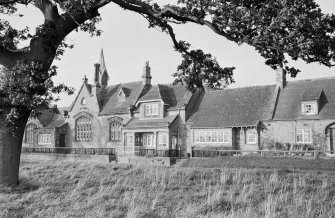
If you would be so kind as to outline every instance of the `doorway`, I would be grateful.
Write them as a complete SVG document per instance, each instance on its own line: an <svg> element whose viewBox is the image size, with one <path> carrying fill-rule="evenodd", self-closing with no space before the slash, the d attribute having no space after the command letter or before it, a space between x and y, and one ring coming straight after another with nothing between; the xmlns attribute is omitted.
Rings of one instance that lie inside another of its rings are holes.
<svg viewBox="0 0 335 218"><path fill-rule="evenodd" d="M65 147L65 134L60 134L59 137L59 147Z"/></svg>

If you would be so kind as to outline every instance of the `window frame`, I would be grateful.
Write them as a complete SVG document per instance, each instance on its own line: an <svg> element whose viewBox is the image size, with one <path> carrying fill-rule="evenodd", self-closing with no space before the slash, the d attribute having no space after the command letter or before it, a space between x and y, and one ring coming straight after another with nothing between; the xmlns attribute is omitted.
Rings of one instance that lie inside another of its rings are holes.
<svg viewBox="0 0 335 218"><path fill-rule="evenodd" d="M37 129L37 125L33 123L31 123L26 126L26 130L25 143L30 144L34 144L35 142L35 129Z"/></svg>
<svg viewBox="0 0 335 218"><path fill-rule="evenodd" d="M168 144L168 139L167 141L168 137L168 134L166 133L159 133L158 140L158 145L162 147L166 147Z"/></svg>
<svg viewBox="0 0 335 218"><path fill-rule="evenodd" d="M52 145L52 135L51 133L41 132L43 133L39 133L38 136L37 144L40 145Z"/></svg>
<svg viewBox="0 0 335 218"><path fill-rule="evenodd" d="M302 102L302 114L307 115L314 115L318 114L318 106L317 102ZM311 108L308 108L309 107Z"/></svg>
<svg viewBox="0 0 335 218"><path fill-rule="evenodd" d="M112 120L109 125L109 141L114 142L120 142L122 139L122 122L119 120ZM115 125L112 124L117 124ZM114 128L115 127L117 128Z"/></svg>
<svg viewBox="0 0 335 218"><path fill-rule="evenodd" d="M313 141L312 136L312 129L296 129L296 143L299 144L312 144ZM299 137L303 140L302 141L298 140L298 136ZM307 140L308 139L310 140Z"/></svg>
<svg viewBox="0 0 335 218"><path fill-rule="evenodd" d="M231 132L228 130L194 130L193 133L194 134L193 139L193 143L196 144L201 144L205 143L214 144L231 144L232 141L231 136Z"/></svg>
<svg viewBox="0 0 335 218"><path fill-rule="evenodd" d="M151 148L154 148L156 145L155 141L155 137L153 133L146 133L148 134L143 134L143 146ZM149 142L151 143L148 143Z"/></svg>
<svg viewBox="0 0 335 218"><path fill-rule="evenodd" d="M75 121L75 141L80 142L88 142L92 140L92 117L86 116L87 115L82 115L78 117L77 117ZM77 124L79 123L77 122L83 122L81 123Z"/></svg>
<svg viewBox="0 0 335 218"><path fill-rule="evenodd" d="M246 144L257 144L257 142L258 134L256 129L252 128L253 129L247 129L246 132Z"/></svg>
<svg viewBox="0 0 335 218"><path fill-rule="evenodd" d="M159 104L157 103L146 103L144 106L144 115L147 117L155 116L159 116Z"/></svg>

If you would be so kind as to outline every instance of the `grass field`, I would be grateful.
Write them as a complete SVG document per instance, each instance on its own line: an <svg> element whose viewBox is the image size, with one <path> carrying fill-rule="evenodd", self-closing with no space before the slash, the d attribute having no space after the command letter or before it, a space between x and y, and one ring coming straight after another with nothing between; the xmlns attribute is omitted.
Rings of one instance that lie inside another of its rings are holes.
<svg viewBox="0 0 335 218"><path fill-rule="evenodd" d="M0 187L0 217L159 217L335 217L335 180L332 174L321 172L295 173L275 170L224 168L216 169L193 167L170 168L122 165L65 162L63 163L24 163L21 167L21 184L16 187Z"/></svg>
<svg viewBox="0 0 335 218"><path fill-rule="evenodd" d="M226 156L228 157L214 158L194 158L189 160L182 165L185 167L189 167L212 168L221 168L225 167L232 168L241 168L254 169L254 168L271 169L293 171L297 171L301 170L306 171L335 171L335 159L330 159L320 158L316 159L312 158L288 157L268 157L244 156L240 157Z"/></svg>

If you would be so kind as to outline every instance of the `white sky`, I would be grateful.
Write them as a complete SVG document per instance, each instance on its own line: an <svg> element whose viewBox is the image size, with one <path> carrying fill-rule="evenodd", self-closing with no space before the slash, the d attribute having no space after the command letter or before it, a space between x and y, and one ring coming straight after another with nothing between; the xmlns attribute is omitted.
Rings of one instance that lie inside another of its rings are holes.
<svg viewBox="0 0 335 218"><path fill-rule="evenodd" d="M98 25L103 31L102 37L90 37L88 33L74 32L68 36L68 42L75 45L74 49L67 50L61 61L54 61L59 68L57 77L54 79L55 83L64 83L75 88L78 91L82 83L82 79L85 74L91 83L93 79L94 63L98 62L101 48L103 48L105 56L106 66L110 77L109 84L125 82L136 81L141 79L142 71L145 61L149 60L150 64L153 84L162 83L168 83L173 81L172 75L181 61L180 54L174 51L171 39L165 34L155 29L148 29L147 21L141 16L135 13L123 10L114 4L111 4L100 10L103 21ZM185 25L175 25L175 32L178 40L184 40L190 42L195 49L200 48L216 57L221 65L229 67L232 66L236 67L234 77L235 83L228 87L235 87L270 84L275 84L275 72L270 68L264 64L264 60L252 47L245 45L239 46L211 32L208 28L191 24ZM306 64L302 62L291 63L302 71L295 79L307 79L312 78L334 76L334 70L317 64ZM324 13L335 13L335 0L315 0L319 4ZM37 10L35 14L29 9L29 14L23 18L26 22L39 24L42 18ZM62 100L58 102L58 107L69 106L76 96L71 96L61 95ZM14 25L23 26L28 24L18 17L11 21ZM295 80L292 78L288 78L288 80Z"/></svg>

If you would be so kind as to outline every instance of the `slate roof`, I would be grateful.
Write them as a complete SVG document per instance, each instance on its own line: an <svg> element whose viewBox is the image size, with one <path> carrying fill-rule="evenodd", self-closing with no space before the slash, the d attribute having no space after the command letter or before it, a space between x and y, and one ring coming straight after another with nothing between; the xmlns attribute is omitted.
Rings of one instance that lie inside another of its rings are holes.
<svg viewBox="0 0 335 218"><path fill-rule="evenodd" d="M43 128L56 128L61 126L65 124L66 123L64 117L62 113L57 113L50 110L44 110L39 113L41 113L39 117L37 118L41 124L42 124Z"/></svg>
<svg viewBox="0 0 335 218"><path fill-rule="evenodd" d="M228 89L212 91L208 91L203 94L201 102L193 110L194 112L187 122L191 128L223 128L234 127L255 126L260 121L269 119L275 90L275 85L268 85L266 86L259 86L240 88Z"/></svg>
<svg viewBox="0 0 335 218"><path fill-rule="evenodd" d="M137 82L133 82L120 84L108 86L103 92L103 94L100 99L98 99L100 107L100 111L99 115L103 115L122 114L129 113L129 108L134 105L140 96L142 92L143 88L142 82L140 81L135 81ZM121 101L119 101L118 94L121 90L125 91L126 96L125 100Z"/></svg>
<svg viewBox="0 0 335 218"><path fill-rule="evenodd" d="M161 100L167 105L169 106L169 110L178 109L183 108L184 106L192 95L192 93L186 89L183 85L179 84L175 85L171 84L159 84L151 87L151 89L146 92L139 100L139 102L143 102L147 101L160 99Z"/></svg>
<svg viewBox="0 0 335 218"><path fill-rule="evenodd" d="M138 117L133 118L127 125L125 128L125 129L140 128L151 128L149 127L156 128L160 128L169 127L175 120L178 116L179 115L171 115L166 117L162 119L144 119L142 120Z"/></svg>
<svg viewBox="0 0 335 218"><path fill-rule="evenodd" d="M335 118L335 77L331 78L323 78L317 79L296 81L292 82L288 82L285 88L280 93L277 106L277 110L275 111L274 120L288 120L311 119L331 119ZM318 98L320 102L319 106L319 113L316 115L301 115L301 101L308 100L318 100Z"/></svg>

